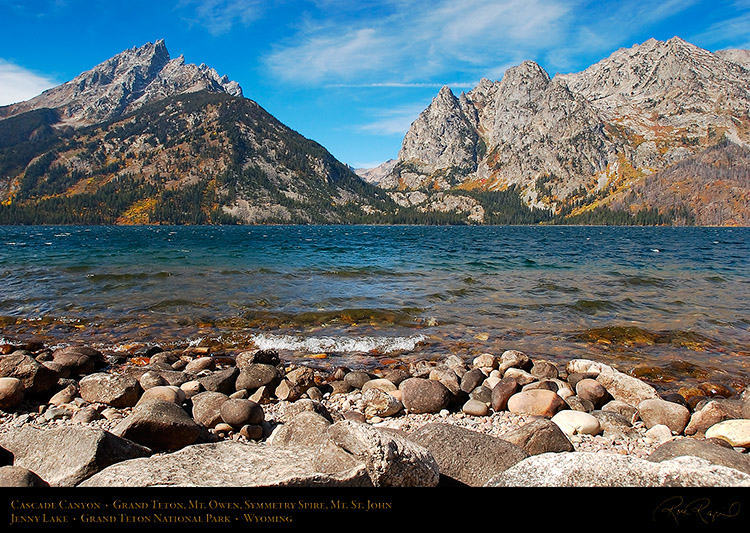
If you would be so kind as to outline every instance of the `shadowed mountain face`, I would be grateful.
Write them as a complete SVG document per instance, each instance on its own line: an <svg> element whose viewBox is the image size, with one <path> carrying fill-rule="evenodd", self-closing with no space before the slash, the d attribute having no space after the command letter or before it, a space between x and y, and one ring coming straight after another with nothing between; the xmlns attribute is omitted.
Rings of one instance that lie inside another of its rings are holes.
<svg viewBox="0 0 750 533"><path fill-rule="evenodd" d="M725 140L746 146L750 143L750 72L747 60L749 51L737 50L714 54L675 37L665 42L651 40L628 49L622 49L580 73L551 77L538 65L530 60L508 70L501 81L482 80L475 89L457 97L445 86L407 132L396 163L380 183L398 203L429 209L444 203L446 195L454 196L454 201L474 201L464 191L490 191L518 187L526 204L561 215L577 214L600 206L603 200L642 181L644 177L693 156ZM747 192L739 182L729 195L740 195L733 208L748 211ZM653 209L667 209L675 206L660 203L655 196ZM726 221L743 219L729 214ZM682 197L688 207L697 204Z"/></svg>
<svg viewBox="0 0 750 533"><path fill-rule="evenodd" d="M289 129L251 100L244 98L239 85L206 66L186 65L182 58L171 59L162 40L123 52L75 78L28 101L0 108L0 219L4 223L79 223L83 224L184 223L336 223L359 221L394 211L395 205L383 191L361 181L353 172L316 143Z"/></svg>
<svg viewBox="0 0 750 533"><path fill-rule="evenodd" d="M391 211L394 204L383 191L365 183L318 144L285 127L253 101L225 94L202 91L178 95L140 107L137 111L108 122L80 128L54 128L54 111L35 111L0 121L0 130L26 131L26 140L0 150L0 171L4 177L0 215L2 223L63 223L110 224L161 223L184 224L231 223L339 223L362 220L371 213Z"/></svg>

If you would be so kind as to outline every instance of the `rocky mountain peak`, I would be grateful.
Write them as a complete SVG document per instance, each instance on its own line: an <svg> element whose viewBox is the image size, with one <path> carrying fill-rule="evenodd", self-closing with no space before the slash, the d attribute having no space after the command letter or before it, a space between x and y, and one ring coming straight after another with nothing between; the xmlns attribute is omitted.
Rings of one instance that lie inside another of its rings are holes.
<svg viewBox="0 0 750 533"><path fill-rule="evenodd" d="M126 50L101 63L90 70L82 73L72 80L44 92L33 99L0 109L0 117L8 117L36 109L50 108L59 110L62 122L75 126L92 124L118 117L150 102L178 94L200 90L215 92L225 92L234 96L243 96L238 84L229 80L227 76L222 77L213 69L205 65L186 64L183 56L171 59L164 40L160 40Z"/></svg>
<svg viewBox="0 0 750 533"><path fill-rule="evenodd" d="M455 96L449 86L445 85L440 89L436 98L446 101L451 101L455 99Z"/></svg>
<svg viewBox="0 0 750 533"><path fill-rule="evenodd" d="M742 66L750 63L750 51L709 52L676 36L664 42L654 39L619 50L581 72L556 76L552 80L545 70L532 60L508 69L499 82L483 78L475 88L457 98L445 87L406 133L396 166L380 183L395 198L429 204L429 194L461 194L462 189L499 190L512 186L519 187L528 206L550 209L597 201L617 190L626 190L638 179L682 160L725 139L750 146L750 70Z"/></svg>
<svg viewBox="0 0 750 533"><path fill-rule="evenodd" d="M529 86L546 86L550 82L550 77L544 69L534 61L527 60L523 62L518 66L507 69L502 79L501 83L507 86L516 86L520 85Z"/></svg>

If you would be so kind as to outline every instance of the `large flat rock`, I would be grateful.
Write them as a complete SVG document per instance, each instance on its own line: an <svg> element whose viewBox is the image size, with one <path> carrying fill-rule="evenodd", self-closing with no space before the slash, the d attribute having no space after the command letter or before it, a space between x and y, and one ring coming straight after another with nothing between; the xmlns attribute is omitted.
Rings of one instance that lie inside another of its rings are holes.
<svg viewBox="0 0 750 533"><path fill-rule="evenodd" d="M712 464L708 461L695 457L678 457L660 462L653 462L635 457L600 453L572 452L570 453L548 453L532 456L490 480L487 485L493 487L750 487L750 475L731 468Z"/></svg>
<svg viewBox="0 0 750 533"><path fill-rule="evenodd" d="M170 454L159 454L149 457L122 462L105 469L80 485L86 487L118 487L122 486L139 487L153 486L218 487L312 487L317 486L340 487L364 487L372 485L364 463L357 463L354 467L338 472L320 472L314 466L319 452L317 447L307 446L274 446L263 444L244 444L232 441L194 445Z"/></svg>
<svg viewBox="0 0 750 533"><path fill-rule="evenodd" d="M15 455L14 466L24 467L35 473L52 486L74 486L99 471L117 462L150 455L150 449L102 430L84 427L67 427L41 430L29 427L25 427L0 435L0 444Z"/></svg>

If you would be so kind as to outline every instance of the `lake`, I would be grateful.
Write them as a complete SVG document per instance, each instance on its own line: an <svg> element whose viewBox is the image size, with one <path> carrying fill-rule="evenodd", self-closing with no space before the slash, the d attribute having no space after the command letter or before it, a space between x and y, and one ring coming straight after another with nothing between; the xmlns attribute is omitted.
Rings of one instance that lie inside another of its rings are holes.
<svg viewBox="0 0 750 533"><path fill-rule="evenodd" d="M524 351L531 357L560 363L578 357L601 360L664 388L711 380L741 388L750 382L750 228L495 226L138 226L134 227L0 226L0 343L39 341L55 346L82 342L109 351L156 344L166 348L200 345L231 351L255 347L278 350L282 357L320 366L374 366L408 360L439 359L453 353L467 360L487 351L498 355L508 348Z"/></svg>

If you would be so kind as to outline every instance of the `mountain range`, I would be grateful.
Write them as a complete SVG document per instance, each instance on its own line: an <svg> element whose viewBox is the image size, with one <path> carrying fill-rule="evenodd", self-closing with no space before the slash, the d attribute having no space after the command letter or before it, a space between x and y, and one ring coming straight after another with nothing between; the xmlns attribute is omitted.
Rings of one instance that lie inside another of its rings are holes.
<svg viewBox="0 0 750 533"><path fill-rule="evenodd" d="M378 182L399 204L431 209L449 197L463 204L469 217L482 218L481 203L462 191L493 191L516 187L527 205L570 217L616 205L619 210L679 209L699 224L744 224L750 222L746 151L750 142L750 51L734 49L713 54L676 37L664 42L653 40L619 51L581 72L551 77L537 64L529 60L506 71L501 81L482 79L474 89L457 97L445 86L407 131L396 162ZM708 197L693 173L704 150L733 145L723 153L727 161L718 187L732 193L723 215L694 211L699 194L708 202L720 197ZM647 181L668 188L677 181L682 183L671 197L651 193L660 187L644 186ZM631 200L624 192L638 190ZM678 161L687 163L671 169Z"/></svg>
<svg viewBox="0 0 750 533"><path fill-rule="evenodd" d="M750 225L750 50L728 50L712 53L675 37L665 42L654 40L620 50L579 73L550 76L532 60L507 70L500 81L482 79L474 89L458 96L444 86L406 133L398 157L374 169L354 170L338 161L320 145L294 132L244 95L239 85L204 65L185 64L183 57L171 59L163 40L127 50L75 78L28 101L0 108L0 223L485 223L584 223Z"/></svg>

